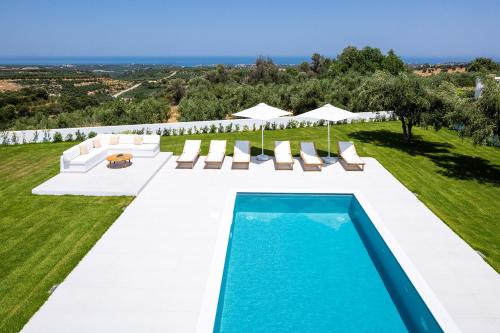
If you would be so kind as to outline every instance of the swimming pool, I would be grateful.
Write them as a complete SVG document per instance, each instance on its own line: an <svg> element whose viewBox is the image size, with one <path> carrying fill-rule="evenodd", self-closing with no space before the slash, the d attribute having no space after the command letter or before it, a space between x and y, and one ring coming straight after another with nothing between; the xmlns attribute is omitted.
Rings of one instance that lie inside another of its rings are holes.
<svg viewBox="0 0 500 333"><path fill-rule="evenodd" d="M236 198L214 328L215 332L442 332L440 327L361 206L353 195L239 193Z"/></svg>

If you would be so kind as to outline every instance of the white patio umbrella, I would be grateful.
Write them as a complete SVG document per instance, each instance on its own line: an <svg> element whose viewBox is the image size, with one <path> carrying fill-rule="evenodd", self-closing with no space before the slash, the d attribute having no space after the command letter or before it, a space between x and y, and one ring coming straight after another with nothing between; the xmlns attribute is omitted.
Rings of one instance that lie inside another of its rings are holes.
<svg viewBox="0 0 500 333"><path fill-rule="evenodd" d="M340 121L357 117L357 114L342 109L331 105L332 104L327 104L321 107L299 115L298 117L308 118L313 119L324 120L328 121L328 156L323 159L325 163L329 164L333 163L333 159L330 155L330 121Z"/></svg>
<svg viewBox="0 0 500 333"><path fill-rule="evenodd" d="M265 161L270 158L264 154L264 126L267 121L284 116L290 115L293 113L286 111L282 110L278 108L270 106L264 103L260 103L255 106L233 114L233 116L241 117L259 120L264 121L261 125L262 135L262 153L256 157L258 160Z"/></svg>

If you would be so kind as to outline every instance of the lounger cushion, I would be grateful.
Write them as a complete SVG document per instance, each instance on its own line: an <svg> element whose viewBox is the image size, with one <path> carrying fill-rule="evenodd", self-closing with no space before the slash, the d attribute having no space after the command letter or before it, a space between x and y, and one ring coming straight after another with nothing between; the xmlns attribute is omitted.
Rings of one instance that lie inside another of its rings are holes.
<svg viewBox="0 0 500 333"><path fill-rule="evenodd" d="M240 163L246 163L250 162L250 148L249 141L236 141L234 149L233 160L233 162Z"/></svg>
<svg viewBox="0 0 500 333"><path fill-rule="evenodd" d="M322 165L323 163L321 159L317 156L317 153L313 143L309 142L301 142L301 156L304 161L305 164L314 165Z"/></svg>
<svg viewBox="0 0 500 333"><path fill-rule="evenodd" d="M209 153L205 161L208 162L221 162L224 158L225 154L222 152L211 152L213 153Z"/></svg>
<svg viewBox="0 0 500 333"><path fill-rule="evenodd" d="M199 154L196 152L185 152L187 153L182 153L182 155L178 158L177 162L191 162L195 160L198 156Z"/></svg>
<svg viewBox="0 0 500 333"><path fill-rule="evenodd" d="M291 157L290 143L287 141L276 141L275 144L275 156L277 163L293 163L294 161L292 155Z"/></svg>
<svg viewBox="0 0 500 333"><path fill-rule="evenodd" d="M354 144L351 142L339 142L339 148L341 157L348 163L351 164L364 164L364 163L358 155L355 148Z"/></svg>

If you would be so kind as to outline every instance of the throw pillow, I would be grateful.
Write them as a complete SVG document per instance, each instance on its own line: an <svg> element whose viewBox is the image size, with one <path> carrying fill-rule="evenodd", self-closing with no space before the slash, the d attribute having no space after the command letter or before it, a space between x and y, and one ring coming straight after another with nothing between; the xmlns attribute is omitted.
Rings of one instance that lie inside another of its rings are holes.
<svg viewBox="0 0 500 333"><path fill-rule="evenodd" d="M117 145L119 142L119 136L117 135L111 135L110 138L110 144L113 145Z"/></svg>
<svg viewBox="0 0 500 333"><path fill-rule="evenodd" d="M80 151L80 155L83 155L88 154L89 150L88 151L88 147L86 143L82 143L79 145Z"/></svg>

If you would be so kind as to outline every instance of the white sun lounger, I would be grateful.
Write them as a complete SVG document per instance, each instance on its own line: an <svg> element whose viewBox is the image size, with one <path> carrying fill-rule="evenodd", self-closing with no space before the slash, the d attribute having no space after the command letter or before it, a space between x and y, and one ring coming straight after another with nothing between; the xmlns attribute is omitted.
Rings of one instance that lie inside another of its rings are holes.
<svg viewBox="0 0 500 333"><path fill-rule="evenodd" d="M307 168L315 168L313 169L308 169L311 170L316 170L321 171L321 169L323 165L323 161L319 157L316 150L314 142L301 142L300 145L300 155L303 161L304 167Z"/></svg>
<svg viewBox="0 0 500 333"><path fill-rule="evenodd" d="M365 162L361 159L357 153L353 142L343 142L339 141L338 144L339 153L340 157L340 161L346 170L353 171L363 171L364 169Z"/></svg>
<svg viewBox="0 0 500 333"><path fill-rule="evenodd" d="M232 167L235 168L243 168L248 169L249 167L250 162L251 158L250 151L250 142L248 141L236 141L235 143L233 157Z"/></svg>
<svg viewBox="0 0 500 333"><path fill-rule="evenodd" d="M185 143L184 148L182 153L177 160L177 168L193 168L199 156L200 152L201 140L186 140Z"/></svg>
<svg viewBox="0 0 500 333"><path fill-rule="evenodd" d="M221 168L225 157L226 145L226 140L211 140L210 145L209 152L205 160L205 167L210 167Z"/></svg>
<svg viewBox="0 0 500 333"><path fill-rule="evenodd" d="M292 155L291 153L290 142L288 141L275 141L275 147L274 151L276 164L277 169L279 169L283 166L290 169L293 169L294 160Z"/></svg>

